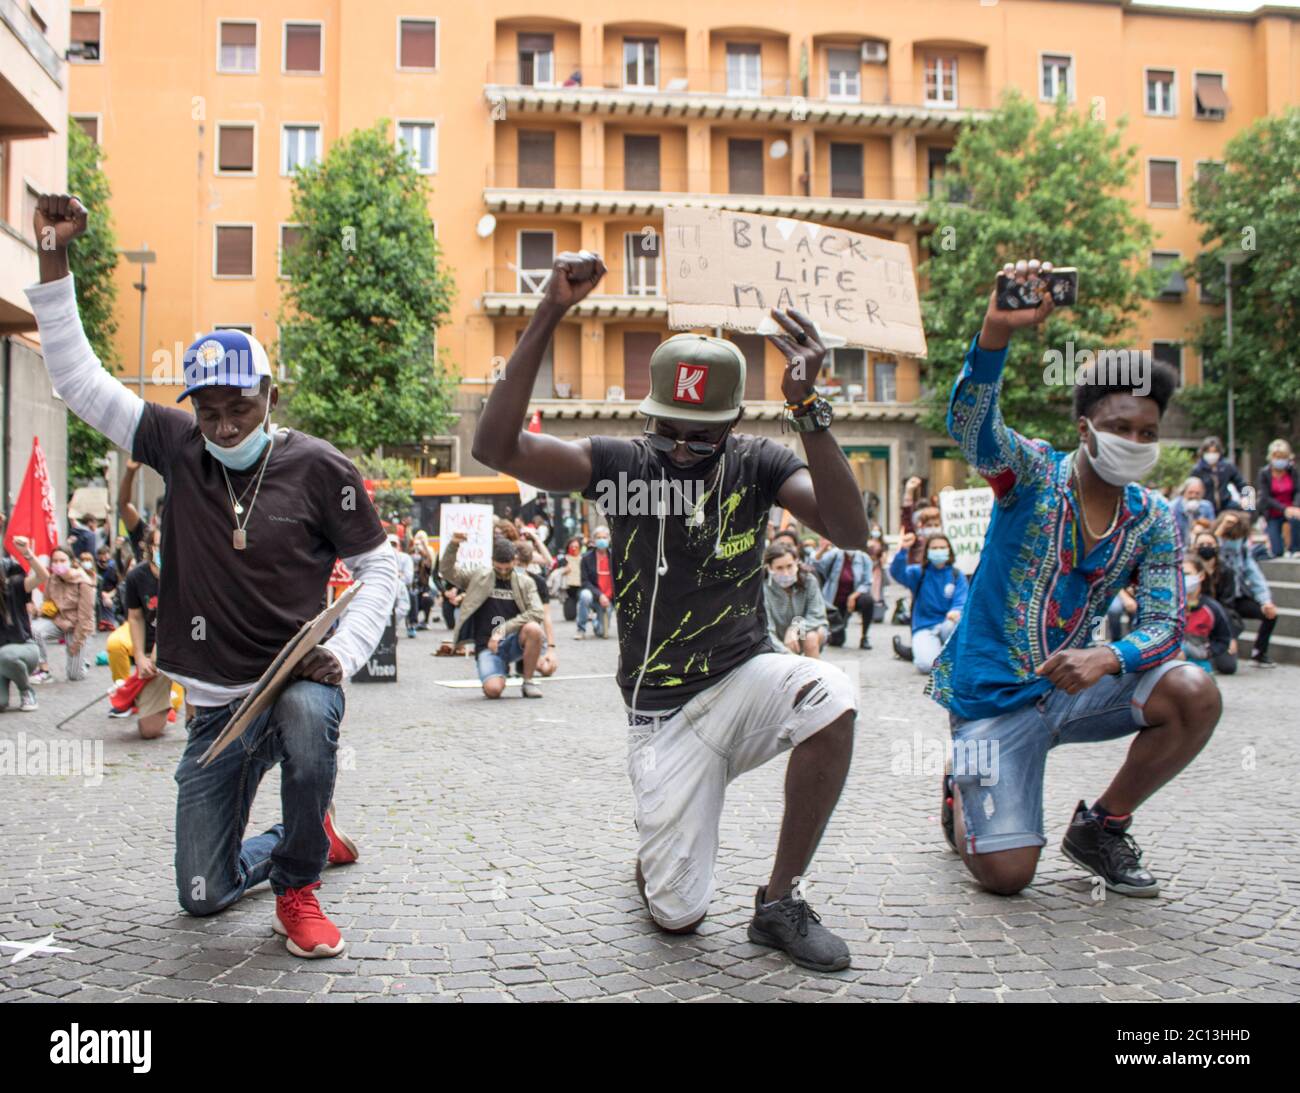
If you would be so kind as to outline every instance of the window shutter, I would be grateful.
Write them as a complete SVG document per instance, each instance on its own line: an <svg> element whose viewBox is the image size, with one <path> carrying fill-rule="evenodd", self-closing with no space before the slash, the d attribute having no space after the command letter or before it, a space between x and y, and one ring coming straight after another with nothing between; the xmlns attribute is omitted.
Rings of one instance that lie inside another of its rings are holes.
<svg viewBox="0 0 1300 1093"><path fill-rule="evenodd" d="M830 147L831 171L831 196L836 197L859 198L864 197L863 186L863 146L859 144L832 143Z"/></svg>
<svg viewBox="0 0 1300 1093"><path fill-rule="evenodd" d="M518 38L518 51L523 52L552 52L554 37L550 34L530 33L519 33Z"/></svg>
<svg viewBox="0 0 1300 1093"><path fill-rule="evenodd" d="M1222 75L1197 74L1195 93L1199 109L1204 113L1219 112L1226 112L1229 108L1229 102L1223 87Z"/></svg>
<svg viewBox="0 0 1300 1093"><path fill-rule="evenodd" d="M517 185L522 188L555 188L555 170L554 131L519 130L517 135L518 167Z"/></svg>
<svg viewBox="0 0 1300 1093"><path fill-rule="evenodd" d="M218 226L216 239L217 255L216 271L218 275L229 276L250 276L253 271L253 258L252 254L253 230L252 226Z"/></svg>
<svg viewBox="0 0 1300 1093"><path fill-rule="evenodd" d="M763 143L761 139L729 139L728 148L729 191L734 194L762 194L764 190L763 167Z"/></svg>
<svg viewBox="0 0 1300 1093"><path fill-rule="evenodd" d="M247 23L222 23L221 44L228 47L256 47L256 24Z"/></svg>
<svg viewBox="0 0 1300 1093"><path fill-rule="evenodd" d="M401 25L401 38L400 65L404 68L434 68L436 60L436 31L435 24L431 22L404 21Z"/></svg>
<svg viewBox="0 0 1300 1093"><path fill-rule="evenodd" d="M70 42L75 43L98 43L100 39L100 12L89 12L75 11L71 13L70 34Z"/></svg>
<svg viewBox="0 0 1300 1093"><path fill-rule="evenodd" d="M623 341L624 354L623 367L623 388L625 398L629 400L635 399L640 400L650 394L650 380L649 365L652 354L660 342L660 335L654 332L630 332L624 332Z"/></svg>
<svg viewBox="0 0 1300 1093"><path fill-rule="evenodd" d="M218 168L223 171L252 171L254 155L254 131L252 127L234 126L224 126L220 131Z"/></svg>
<svg viewBox="0 0 1300 1093"><path fill-rule="evenodd" d="M286 28L285 53L285 69L291 72L317 72L321 70L321 28L315 25L289 24Z"/></svg>
<svg viewBox="0 0 1300 1093"><path fill-rule="evenodd" d="M1152 160L1149 164L1149 185L1150 203L1154 205L1176 205L1178 200L1176 164L1172 161Z"/></svg>
<svg viewBox="0 0 1300 1093"><path fill-rule="evenodd" d="M645 190L656 191L660 189L660 141L658 135L633 135L629 134L624 136L624 185L626 190Z"/></svg>

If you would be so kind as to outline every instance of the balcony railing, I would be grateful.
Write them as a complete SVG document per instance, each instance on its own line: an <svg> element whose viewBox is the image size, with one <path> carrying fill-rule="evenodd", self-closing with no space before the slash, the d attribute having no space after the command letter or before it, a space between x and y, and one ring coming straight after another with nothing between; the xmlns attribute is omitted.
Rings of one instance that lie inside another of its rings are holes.
<svg viewBox="0 0 1300 1093"><path fill-rule="evenodd" d="M64 61L45 36L15 0L0 0L0 22L7 26L55 83L60 85Z"/></svg>
<svg viewBox="0 0 1300 1093"><path fill-rule="evenodd" d="M491 294L510 294L541 297L544 293L552 271L551 267L530 269L508 265L485 268L484 292ZM611 256L606 254L607 274L592 295L605 294L650 299L663 297L662 270L659 279L655 278L653 269L647 271L644 280L638 272L628 283L624 264L610 260Z"/></svg>
<svg viewBox="0 0 1300 1093"><path fill-rule="evenodd" d="M527 87L549 90L563 88L667 94L696 93L734 95L745 97L787 96L798 92L789 76L738 76L725 70L695 70L677 67L655 67L653 71L630 72L622 65L590 67L573 62L556 61L551 80L540 80L517 62L495 61L488 64L486 83L506 87Z"/></svg>

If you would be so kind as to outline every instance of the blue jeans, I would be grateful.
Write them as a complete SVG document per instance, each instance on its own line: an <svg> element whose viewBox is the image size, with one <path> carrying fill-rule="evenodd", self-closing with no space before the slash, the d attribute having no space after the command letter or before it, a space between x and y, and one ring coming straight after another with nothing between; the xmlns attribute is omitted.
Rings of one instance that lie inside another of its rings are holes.
<svg viewBox="0 0 1300 1093"><path fill-rule="evenodd" d="M485 647L476 654L476 665L481 683L494 676L507 677L509 673L509 666L523 659L523 651L517 630L499 641L497 652L493 653ZM545 652L545 640L541 647Z"/></svg>
<svg viewBox="0 0 1300 1093"><path fill-rule="evenodd" d="M1283 555L1286 548L1283 540L1282 529L1284 518L1280 517L1268 517L1267 522L1267 531L1272 557L1277 558ZM1300 551L1300 520L1292 519L1286 521L1290 526L1290 550L1294 552Z"/></svg>
<svg viewBox="0 0 1300 1093"><path fill-rule="evenodd" d="M578 632L584 634L589 616L594 614L593 632L597 635L603 637L605 633L612 606L602 608L597 598L590 589L584 588L579 593L577 612L577 626Z"/></svg>
<svg viewBox="0 0 1300 1093"><path fill-rule="evenodd" d="M1091 687L1073 695L1055 688L1034 702L993 717L965 722L950 714L953 777L960 789L968 853L983 854L1023 847L1046 845L1043 824L1043 786L1047 753L1059 744L1096 742L1128 736L1148 726L1142 710L1159 680L1168 672L1183 668L1200 672L1194 663L1173 659L1143 672L1105 676Z"/></svg>
<svg viewBox="0 0 1300 1093"><path fill-rule="evenodd" d="M229 722L240 703L217 707L198 707L187 725L188 740L174 777L178 785L175 870L180 904L193 915L209 915L225 909L252 887L268 879L277 895L318 881L330 848L323 822L335 785L339 731L345 704L341 687L299 679L288 684L273 705L261 715L207 767L199 767L198 759ZM277 762L281 765L281 822L248 840L243 838L256 791L267 771Z"/></svg>

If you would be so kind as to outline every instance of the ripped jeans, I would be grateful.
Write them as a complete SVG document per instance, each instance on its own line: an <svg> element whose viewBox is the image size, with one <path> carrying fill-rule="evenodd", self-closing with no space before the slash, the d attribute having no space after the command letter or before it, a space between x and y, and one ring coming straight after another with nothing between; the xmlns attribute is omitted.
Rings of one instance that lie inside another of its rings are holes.
<svg viewBox="0 0 1300 1093"><path fill-rule="evenodd" d="M674 711L629 713L628 770L635 797L640 861L652 915L659 926L676 930L702 917L713 895L720 820L727 785L736 777L794 747L857 706L857 687L842 670L826 661L773 652L755 655Z"/></svg>

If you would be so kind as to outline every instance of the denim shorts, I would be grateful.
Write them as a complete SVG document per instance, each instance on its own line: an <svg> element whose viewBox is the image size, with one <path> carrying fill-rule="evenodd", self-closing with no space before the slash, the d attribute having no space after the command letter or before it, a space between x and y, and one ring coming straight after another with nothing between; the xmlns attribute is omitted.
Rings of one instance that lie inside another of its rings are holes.
<svg viewBox="0 0 1300 1093"><path fill-rule="evenodd" d="M965 721L950 714L953 777L960 789L968 853L988 853L1045 844L1043 817L1043 787L1047 752L1060 744L1097 742L1124 737L1147 727L1142 708L1161 677L1179 668L1200 669L1186 661L1173 659L1144 672L1104 676L1098 683L1074 695L1055 688L1033 703L994 717Z"/></svg>
<svg viewBox="0 0 1300 1093"><path fill-rule="evenodd" d="M493 653L486 647L476 654L476 666L481 683L494 676L505 677L509 675L509 666L523 659L524 653L516 631L499 641L497 652ZM541 652L545 653L547 645L543 639Z"/></svg>

